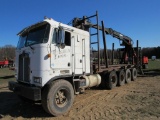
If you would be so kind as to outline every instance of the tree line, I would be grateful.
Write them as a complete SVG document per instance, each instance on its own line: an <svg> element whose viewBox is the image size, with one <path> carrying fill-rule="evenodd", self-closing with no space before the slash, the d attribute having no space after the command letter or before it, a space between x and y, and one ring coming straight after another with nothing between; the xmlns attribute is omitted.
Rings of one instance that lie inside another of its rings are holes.
<svg viewBox="0 0 160 120"><path fill-rule="evenodd" d="M150 60L152 56L156 56L156 58L160 59L160 46L156 47L151 47L143 48L142 51L142 55L145 56L147 56Z"/></svg>
<svg viewBox="0 0 160 120"><path fill-rule="evenodd" d="M150 59L153 57L151 56L156 56L156 58L160 59L160 46L158 47L149 47L143 48L141 49L142 55L143 56L145 56L149 58ZM115 48L114 53L114 59L118 59L123 55L121 54L120 53L117 48L116 50ZM112 50L110 49L107 50L108 54L108 59L111 59L112 57ZM94 55L92 55L94 58L98 58L98 54L97 51L96 53L94 49L92 53ZM103 60L104 56L103 58L104 54L104 50L102 48L100 51L100 56Z"/></svg>
<svg viewBox="0 0 160 120"><path fill-rule="evenodd" d="M16 47L11 45L6 45L2 47L0 47L0 61L7 60L14 60L15 58L15 53Z"/></svg>
<svg viewBox="0 0 160 120"><path fill-rule="evenodd" d="M13 60L15 59L15 53L16 47L11 45L6 45L2 47L0 47L0 60L6 60L4 59ZM142 55L145 56L147 56L150 60L152 56L157 56L155 57L159 59L160 57L160 46L158 47L152 47L142 48ZM114 51L114 58L117 59L119 58L119 53L116 48ZM108 51L108 58L111 59L112 55L112 50L108 49L110 50L106 50ZM100 50L100 56L103 57L104 55L104 51L102 50L104 49ZM94 53L93 51L93 55L96 59L98 56L97 52Z"/></svg>

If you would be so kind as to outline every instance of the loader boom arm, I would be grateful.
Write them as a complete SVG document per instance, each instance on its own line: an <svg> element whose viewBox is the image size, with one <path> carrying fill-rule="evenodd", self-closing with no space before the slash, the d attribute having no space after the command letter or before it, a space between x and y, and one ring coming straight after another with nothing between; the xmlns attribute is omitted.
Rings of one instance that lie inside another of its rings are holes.
<svg viewBox="0 0 160 120"><path fill-rule="evenodd" d="M128 45L129 45L133 44L131 43L132 41L133 40L129 37L124 35L119 32L116 32L118 31L111 29L113 28L104 28L106 34L110 35L115 38L116 38L122 41ZM94 24L89 23L89 25L93 28L97 29L97 26L92 25ZM102 28L103 27L99 26L99 30L102 30Z"/></svg>
<svg viewBox="0 0 160 120"><path fill-rule="evenodd" d="M83 19L79 18L74 18L73 22L72 23L74 27L85 30L89 31L89 27L90 28L98 29L102 31L102 26L97 25L93 24L87 20L89 18L83 17ZM132 39L129 37L121 33L116 31L116 30L111 29L113 28L104 28L105 33L112 36L113 37L118 39L123 42L122 43L121 45L123 46L128 45L130 45L128 46L132 45Z"/></svg>

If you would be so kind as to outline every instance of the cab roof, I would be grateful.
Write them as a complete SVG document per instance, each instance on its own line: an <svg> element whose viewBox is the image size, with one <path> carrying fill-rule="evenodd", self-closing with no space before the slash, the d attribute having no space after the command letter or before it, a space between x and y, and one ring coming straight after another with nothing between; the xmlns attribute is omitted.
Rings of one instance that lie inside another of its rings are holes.
<svg viewBox="0 0 160 120"><path fill-rule="evenodd" d="M56 21L51 18L52 19L46 18L48 19L45 19L42 21L36 23L25 28L20 31L17 35L20 36L25 33L35 28L48 23L53 27L58 28L60 26L71 31L75 32L80 34L89 35L89 32L76 28L62 23Z"/></svg>

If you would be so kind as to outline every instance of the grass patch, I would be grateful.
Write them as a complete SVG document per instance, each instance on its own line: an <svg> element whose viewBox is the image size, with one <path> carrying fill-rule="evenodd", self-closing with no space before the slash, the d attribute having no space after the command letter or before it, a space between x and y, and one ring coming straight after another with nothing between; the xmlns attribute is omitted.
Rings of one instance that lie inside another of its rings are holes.
<svg viewBox="0 0 160 120"><path fill-rule="evenodd" d="M146 75L155 76L160 75L160 60L158 59L156 60L149 60L148 67L148 68L143 70Z"/></svg>
<svg viewBox="0 0 160 120"><path fill-rule="evenodd" d="M160 60L158 59L156 60L152 61L154 60L149 60L148 69L160 69Z"/></svg>
<svg viewBox="0 0 160 120"><path fill-rule="evenodd" d="M15 71L13 70L9 70L9 68L1 68L0 71L0 84L5 83L12 80L16 80L15 75Z"/></svg>

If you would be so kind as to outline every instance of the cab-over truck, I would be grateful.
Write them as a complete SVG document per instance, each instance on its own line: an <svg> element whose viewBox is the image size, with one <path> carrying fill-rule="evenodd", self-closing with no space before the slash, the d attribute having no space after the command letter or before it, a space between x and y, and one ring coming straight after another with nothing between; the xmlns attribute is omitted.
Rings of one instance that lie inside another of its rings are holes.
<svg viewBox="0 0 160 120"><path fill-rule="evenodd" d="M41 102L43 107L45 111L55 116L61 115L68 111L71 107L74 101L74 96L81 93L85 92L85 89L91 87L98 86L104 89L111 89L117 86L123 85L137 78L137 70L141 68L140 63L139 47L137 41L137 47L132 47L132 39L110 28L105 28L102 20L102 26L99 25L98 18L98 11L96 14L89 17L83 16L83 18L74 18L72 22L72 26L66 25L49 18L45 18L44 21L35 24L25 28L17 34L20 36L16 51L16 59L15 66L17 77L17 82L12 82L14 81L9 82L9 89L13 91L18 94L21 98L28 99L35 101ZM119 64L113 64L114 54L114 44L111 51L113 51L112 58L112 62L113 63L109 64L107 48L106 43L106 35L108 34L120 40L121 44L124 48L119 52L121 52L121 56L119 60ZM100 56L100 45L99 32L101 29L103 37L104 52L104 56ZM89 19L96 17L96 24L92 24ZM98 56L93 60L93 55L96 50ZM91 34L89 29L95 29L96 33ZM92 44L96 44L97 48L92 49ZM92 36L94 36L95 41L91 40ZM104 63L100 63L103 58Z"/></svg>

